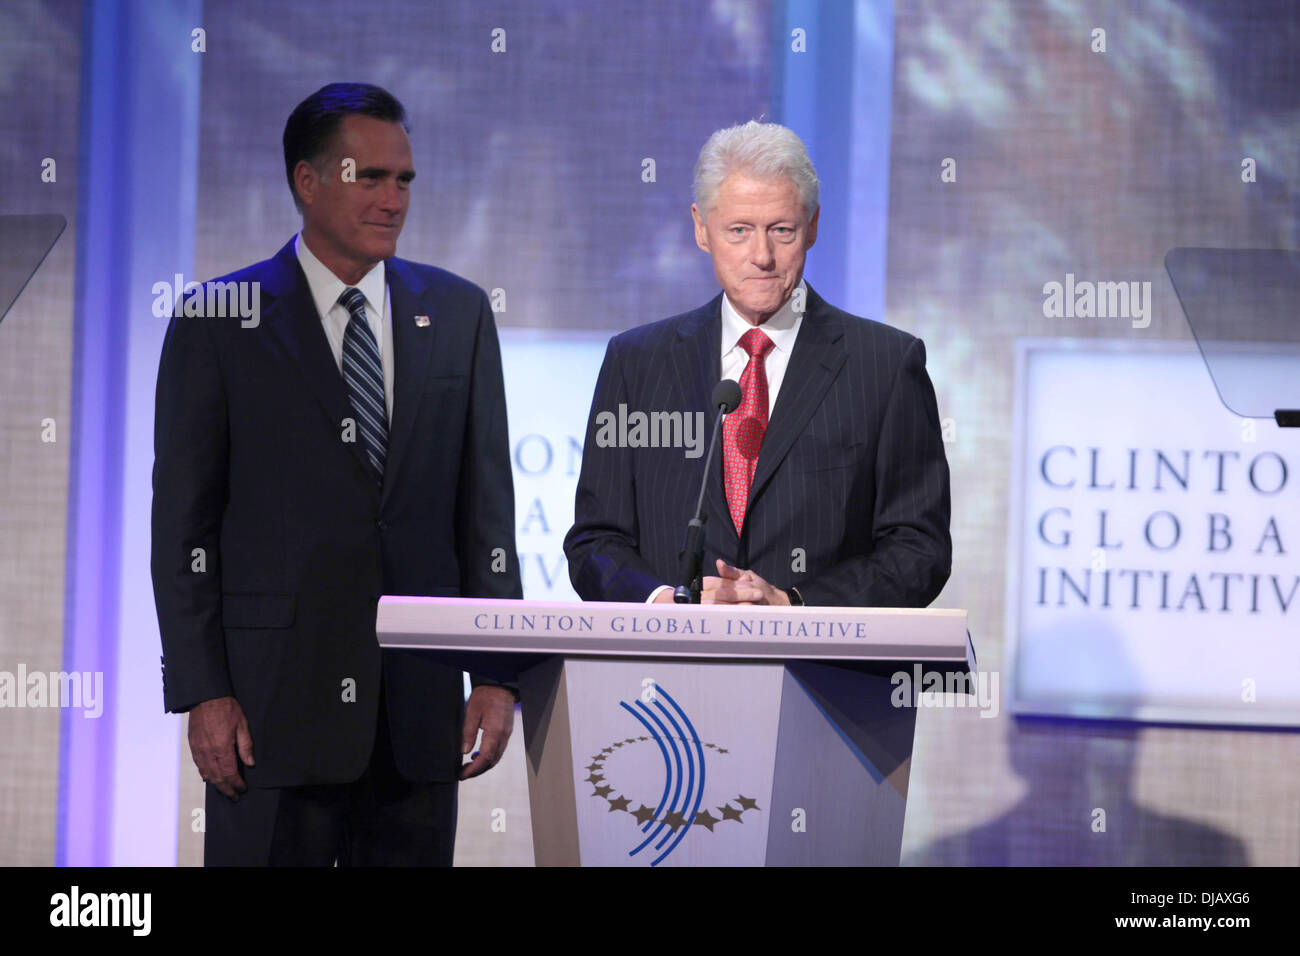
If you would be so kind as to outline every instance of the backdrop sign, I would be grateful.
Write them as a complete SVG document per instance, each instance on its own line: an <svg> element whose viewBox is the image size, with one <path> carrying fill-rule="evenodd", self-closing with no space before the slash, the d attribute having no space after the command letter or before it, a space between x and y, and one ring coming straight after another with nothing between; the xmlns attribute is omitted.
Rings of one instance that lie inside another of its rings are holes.
<svg viewBox="0 0 1300 956"><path fill-rule="evenodd" d="M575 497L587 421L596 381L610 335L604 332L519 330L500 329L515 497L516 539L525 598L536 600L578 600L570 581L562 542L573 522Z"/></svg>
<svg viewBox="0 0 1300 956"><path fill-rule="evenodd" d="M1221 404L1194 343L1020 340L1017 351L1007 604L1013 712L1225 724L1300 725L1300 435L1266 420L1238 419Z"/></svg>

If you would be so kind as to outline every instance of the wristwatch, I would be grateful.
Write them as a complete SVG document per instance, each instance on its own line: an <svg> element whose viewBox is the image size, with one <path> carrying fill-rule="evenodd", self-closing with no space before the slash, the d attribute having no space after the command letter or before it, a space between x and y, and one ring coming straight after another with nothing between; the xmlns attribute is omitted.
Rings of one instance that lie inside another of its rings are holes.
<svg viewBox="0 0 1300 956"><path fill-rule="evenodd" d="M795 587L792 586L786 589L786 592L791 606L805 606L805 603L801 595Z"/></svg>

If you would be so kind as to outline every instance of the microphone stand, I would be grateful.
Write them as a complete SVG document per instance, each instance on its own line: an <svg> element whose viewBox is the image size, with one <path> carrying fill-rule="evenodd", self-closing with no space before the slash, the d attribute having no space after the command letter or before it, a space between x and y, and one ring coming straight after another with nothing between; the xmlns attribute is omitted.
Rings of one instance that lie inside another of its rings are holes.
<svg viewBox="0 0 1300 956"><path fill-rule="evenodd" d="M682 559L678 585L674 590L674 602L678 604L700 604L702 585L701 577L703 557L704 530L707 517L704 507L706 492L711 470L711 465L725 415L729 410L726 403L719 403L719 411L716 417L705 466L705 471L699 494L695 515L688 524L686 544Z"/></svg>

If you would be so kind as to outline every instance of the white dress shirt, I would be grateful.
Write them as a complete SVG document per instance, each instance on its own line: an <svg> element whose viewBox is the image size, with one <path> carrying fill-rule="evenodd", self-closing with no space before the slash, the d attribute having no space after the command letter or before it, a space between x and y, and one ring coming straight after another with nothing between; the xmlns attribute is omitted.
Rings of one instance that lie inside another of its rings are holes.
<svg viewBox="0 0 1300 956"><path fill-rule="evenodd" d="M806 284L801 280L790 300L774 315L759 327L776 346L767 353L764 365L768 382L769 401L768 414L770 420L803 317L802 312L795 313L792 304L796 297L806 303ZM721 377L739 381L751 357L739 344L740 338L754 326L742 318L724 293L721 310Z"/></svg>
<svg viewBox="0 0 1300 956"><path fill-rule="evenodd" d="M335 361L342 376L342 354L344 337L351 313L338 300L348 286L314 255L300 233L295 238L295 251L305 275ZM386 283L385 263L380 260L355 286L364 294L366 316L380 353L383 374L388 423L391 430L394 390L394 368L391 311Z"/></svg>
<svg viewBox="0 0 1300 956"><path fill-rule="evenodd" d="M764 366L768 382L769 401L768 414L770 420L802 320L803 312L795 312L792 305L796 297L806 303L806 286L802 279L795 292L776 314L759 326L774 344L765 357ZM721 378L729 378L739 383L750 356L738 343L744 334L754 327L741 316L724 293L721 309ZM662 592L671 589L668 585L661 585L651 592L645 603L653 603ZM702 575L713 575L717 568L703 568Z"/></svg>

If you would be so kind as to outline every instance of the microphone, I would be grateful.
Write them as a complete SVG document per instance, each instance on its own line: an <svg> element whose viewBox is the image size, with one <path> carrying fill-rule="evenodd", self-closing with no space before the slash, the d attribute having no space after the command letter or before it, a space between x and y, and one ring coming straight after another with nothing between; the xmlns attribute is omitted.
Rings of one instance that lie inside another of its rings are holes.
<svg viewBox="0 0 1300 956"><path fill-rule="evenodd" d="M713 389L711 402L718 410L707 456L695 514L688 525L685 549L682 554L679 578L680 583L674 590L674 602L681 604L699 604L700 598L705 516L704 505L707 485L712 473L712 463L723 421L723 417L736 409L742 401L741 388L735 380L724 379Z"/></svg>

